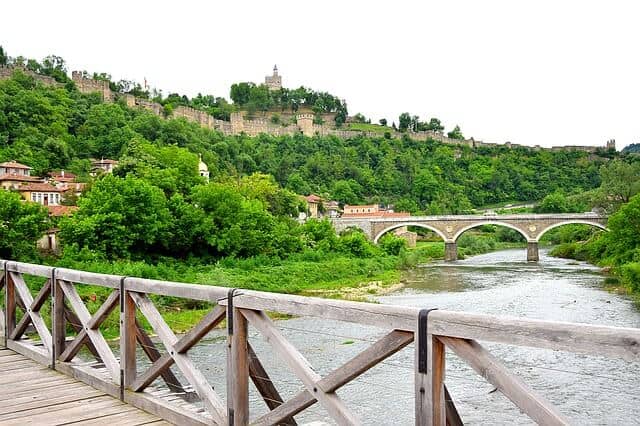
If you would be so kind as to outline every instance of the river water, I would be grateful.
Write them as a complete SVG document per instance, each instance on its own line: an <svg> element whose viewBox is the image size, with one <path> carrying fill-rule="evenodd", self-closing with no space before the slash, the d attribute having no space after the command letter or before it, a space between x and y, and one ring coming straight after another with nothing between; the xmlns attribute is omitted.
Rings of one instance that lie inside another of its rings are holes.
<svg viewBox="0 0 640 426"><path fill-rule="evenodd" d="M506 250L473 257L452 263L434 263L419 266L405 275L406 285L402 290L376 299L383 303L545 319L640 328L640 314L629 300L601 289L604 277L596 267L584 263L550 257L546 250L541 250L539 264L525 262L525 250ZM640 424L640 364L549 350L486 343L486 347L527 384L554 404L576 424ZM338 391L339 396L366 424L377 425L413 424L413 347L409 346ZM357 325L306 318L277 321L281 331L321 375L327 374L384 335L388 331ZM499 392L448 351L447 358L446 383L464 422L468 424L532 424L530 420ZM224 337L214 333L211 337L188 353L220 394L224 396ZM293 396L303 387L256 332L250 332L251 342L273 380L285 398ZM316 404L295 419L302 423L330 424L323 409ZM254 390L251 397L252 418L267 410Z"/></svg>

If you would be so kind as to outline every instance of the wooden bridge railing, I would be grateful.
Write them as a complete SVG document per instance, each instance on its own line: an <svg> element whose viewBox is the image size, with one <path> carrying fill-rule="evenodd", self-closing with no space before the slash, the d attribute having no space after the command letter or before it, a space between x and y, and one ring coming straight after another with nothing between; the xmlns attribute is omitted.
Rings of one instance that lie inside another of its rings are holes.
<svg viewBox="0 0 640 426"><path fill-rule="evenodd" d="M445 352L448 348L506 396L523 412L537 422L545 424L567 424L568 420L550 403L531 389L480 344L478 340L620 358L629 361L640 361L640 329L599 326L406 307L322 299L99 274L1 260L0 290L4 288L4 310L0 324L4 329L5 346L176 424L223 424L246 425L296 424L294 416L318 403L337 424L360 424L360 420L336 391L397 352L414 342L415 424L463 424L445 385ZM387 334L332 372L321 377L266 313L273 312L369 325L387 330ZM226 319L226 395L220 395L189 356L189 350ZM197 325L181 336L176 336L151 300L151 295L210 302L213 306ZM249 325L260 334L278 358L302 384L303 388L290 399L284 400L250 342ZM87 285L102 287L111 291L92 314L78 292L78 288ZM103 336L101 326L113 311L119 309L119 344L114 350ZM252 417L249 408L250 380L268 408L265 414ZM160 349L142 326L146 321L161 344ZM26 285L25 276L40 276L41 285ZM96 361L88 362L78 355L84 347ZM149 360L147 369L136 356L138 348ZM34 331L25 338L31 325Z"/></svg>

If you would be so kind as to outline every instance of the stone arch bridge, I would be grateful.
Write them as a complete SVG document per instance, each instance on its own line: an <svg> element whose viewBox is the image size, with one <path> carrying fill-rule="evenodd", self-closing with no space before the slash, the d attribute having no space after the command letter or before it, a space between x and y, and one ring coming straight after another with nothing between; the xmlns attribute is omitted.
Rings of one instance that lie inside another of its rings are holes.
<svg viewBox="0 0 640 426"><path fill-rule="evenodd" d="M485 225L495 225L504 226L515 230L525 237L528 243L527 248L527 261L539 261L538 244L542 236L551 229L568 224L587 224L607 231L607 217L596 213L580 213L578 214L529 214L507 215L464 215L399 217L383 218L379 217L359 218L342 218L334 219L333 223L337 233L353 226L362 229L371 241L377 243L381 236L388 232L401 227L412 226L429 229L439 235L445 241L445 260L452 261L457 259L457 241L461 234L470 229Z"/></svg>

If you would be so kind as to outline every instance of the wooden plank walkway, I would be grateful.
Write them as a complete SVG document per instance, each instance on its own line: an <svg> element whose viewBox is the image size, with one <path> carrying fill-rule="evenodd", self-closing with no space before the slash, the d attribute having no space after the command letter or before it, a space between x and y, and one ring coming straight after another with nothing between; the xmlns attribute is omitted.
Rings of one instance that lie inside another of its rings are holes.
<svg viewBox="0 0 640 426"><path fill-rule="evenodd" d="M170 424L151 414L144 412L72 378L52 370L10 350L0 348L0 425L65 425L69 424L122 426L127 425L150 425L157 426Z"/></svg>

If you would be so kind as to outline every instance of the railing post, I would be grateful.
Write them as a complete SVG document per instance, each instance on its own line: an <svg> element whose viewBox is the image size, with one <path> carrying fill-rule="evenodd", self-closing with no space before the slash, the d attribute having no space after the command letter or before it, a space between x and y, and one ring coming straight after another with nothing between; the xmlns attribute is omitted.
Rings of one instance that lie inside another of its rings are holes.
<svg viewBox="0 0 640 426"><path fill-rule="evenodd" d="M8 346L9 338L16 326L16 308L15 287L8 270L8 262L4 265L5 283L5 346Z"/></svg>
<svg viewBox="0 0 640 426"><path fill-rule="evenodd" d="M135 380L137 375L136 366L136 306L134 301L126 289L126 277L123 277L120 282L120 349L121 353L120 364L120 397L124 402L125 389L130 387Z"/></svg>
<svg viewBox="0 0 640 426"><path fill-rule="evenodd" d="M445 346L432 334L427 331L428 315L434 309L424 309L419 312L416 326L415 341L415 422L416 426L438 426L446 424L446 415L444 394Z"/></svg>
<svg viewBox="0 0 640 426"><path fill-rule="evenodd" d="M231 289L228 294L227 307L227 329L228 337L227 360L227 397L228 419L229 425L245 425L249 423L249 381L248 336L248 323L241 310L233 307L233 299L237 289Z"/></svg>
<svg viewBox="0 0 640 426"><path fill-rule="evenodd" d="M56 268L52 268L51 277L52 305L52 368L55 369L56 362L60 356L64 351L66 347L66 325L65 310L64 293L56 277Z"/></svg>
<svg viewBox="0 0 640 426"><path fill-rule="evenodd" d="M7 347L7 341L6 343L7 338L6 331L6 316L5 312L6 308L6 299L3 299L3 303L5 310L0 309L2 316L0 323L0 345L5 348ZM5 259L2 263L2 287L7 288L7 262Z"/></svg>

